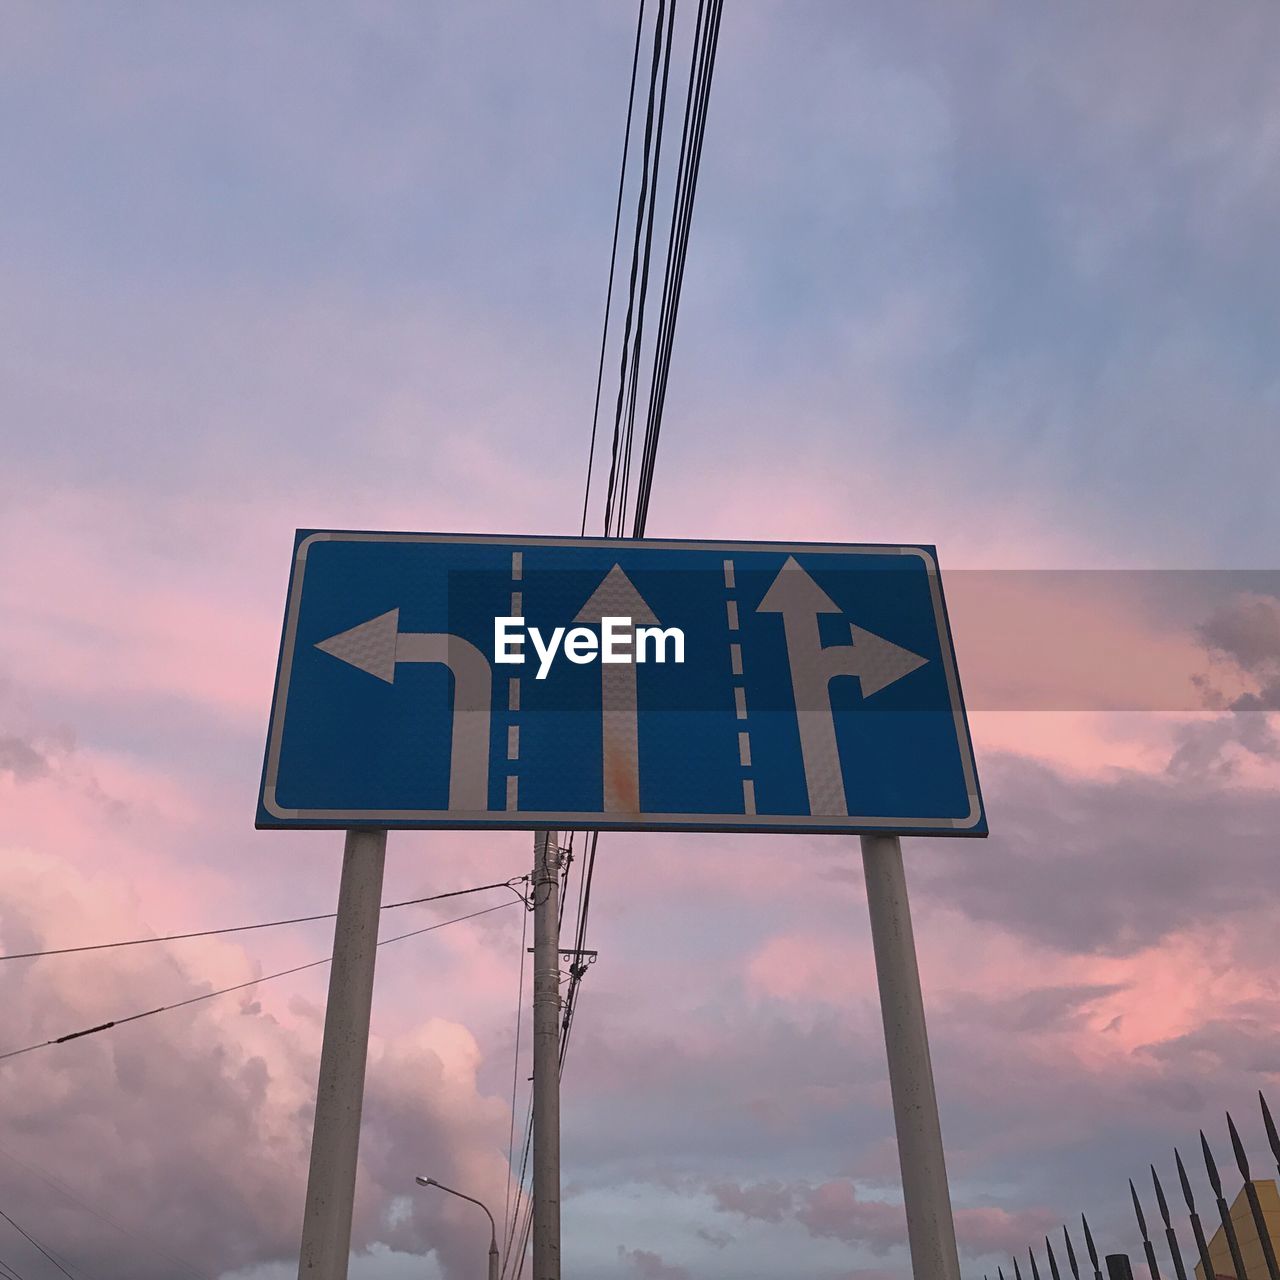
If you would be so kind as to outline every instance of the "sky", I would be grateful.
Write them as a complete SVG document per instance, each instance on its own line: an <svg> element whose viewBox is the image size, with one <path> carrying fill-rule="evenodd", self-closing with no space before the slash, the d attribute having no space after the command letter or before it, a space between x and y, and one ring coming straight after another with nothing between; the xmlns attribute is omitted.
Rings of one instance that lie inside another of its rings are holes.
<svg viewBox="0 0 1280 1280"><path fill-rule="evenodd" d="M907 840L905 852L963 1268L976 1278L1084 1211L1102 1247L1138 1251L1125 1182L1192 1150L1201 1126L1222 1142L1230 1108L1262 1176L1272 1168L1255 1114L1257 1089L1280 1101L1280 992L1275 975L1280 682L1278 259L1280 14L1268 5L731 2L725 9L649 526L653 536L935 543L943 569L992 835L986 841ZM255 832L255 801L294 529L331 527L562 535L578 532L636 11L629 3L172 5L0 4L0 951L13 953L333 911L341 856L339 833ZM910 1275L882 1033L857 843L845 837L631 834L602 837L592 902L591 948L563 1089L564 1273L610 1280L883 1280ZM295 1270L326 983L322 967L0 1062L0 1207L84 1280L281 1280ZM387 913L384 937L494 905L492 914L388 945L379 956L353 1242L356 1280L475 1276L487 1243L477 1210L412 1186L420 1172L504 1206L510 1130L524 1123L529 1025L515 1054L523 918L503 892ZM330 923L0 964L4 1052L327 956ZM525 834L393 833L385 899L423 896L523 875L533 855ZM0 1222L0 1259L30 1280L60 1272Z"/></svg>

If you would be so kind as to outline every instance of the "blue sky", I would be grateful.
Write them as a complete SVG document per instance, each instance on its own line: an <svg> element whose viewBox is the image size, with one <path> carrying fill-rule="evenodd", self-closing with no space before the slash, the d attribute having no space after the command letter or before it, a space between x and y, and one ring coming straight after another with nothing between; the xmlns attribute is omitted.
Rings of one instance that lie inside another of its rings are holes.
<svg viewBox="0 0 1280 1280"><path fill-rule="evenodd" d="M0 50L0 411L6 460L0 482L0 942L94 938L331 908L338 867L336 837L252 832L253 803L293 529L325 526L560 533L578 530L635 12L631 5L64 5L7 4ZM659 535L936 542L946 568L1271 568L1280 527L1277 348L1280 18L1267 7L900 5L753 1L726 7L649 530ZM1265 720L1186 712L974 716L993 838L958 850L915 842L909 861L968 1271L1083 1207L1122 1239L1124 1178L1271 1083L1279 1005L1265 945L1280 913L1269 865L1277 752ZM818 840L622 837L602 845L597 946L565 1093L566 1259L603 1280L907 1274L863 892L852 852ZM27 1107L0 1118L0 1147L67 1179L93 1206L172 1249L198 1248L216 1276L290 1274L324 981L312 974L237 1007L160 1019L10 1070ZM519 920L500 914L442 932L381 972L355 1270L363 1278L467 1274L472 1225L449 1208L402 1198L420 1157L503 1194ZM20 1042L324 953L324 925L109 967L0 971ZM1223 648L1202 612L1153 609L1103 590L1065 621L1139 664L1227 662L1231 689L1265 689L1280 658L1264 591L1259 651ZM0 1187L18 1218L93 1275L144 1275L137 1243L1 1161ZM388 897L484 882L524 870L525 840L426 835L393 840ZM963 672L987 647L978 627L956 633Z"/></svg>

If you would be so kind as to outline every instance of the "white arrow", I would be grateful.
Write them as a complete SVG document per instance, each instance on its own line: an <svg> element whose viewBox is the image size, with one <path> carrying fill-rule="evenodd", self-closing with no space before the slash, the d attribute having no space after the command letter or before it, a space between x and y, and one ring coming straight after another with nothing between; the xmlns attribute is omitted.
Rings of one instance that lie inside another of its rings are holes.
<svg viewBox="0 0 1280 1280"><path fill-rule="evenodd" d="M601 661L602 718L603 807L606 812L639 813L639 785L637 679L635 661L622 663ZM630 618L633 625L659 625L658 620L620 566L615 564L578 613L575 622L581 624L599 624L603 618Z"/></svg>
<svg viewBox="0 0 1280 1280"><path fill-rule="evenodd" d="M398 630L398 609L393 609L373 619L316 644L319 649L388 683L393 683L397 662L438 663L448 666L454 679L448 810L487 811L492 674L489 661L480 649L461 637L446 633L405 633Z"/></svg>
<svg viewBox="0 0 1280 1280"><path fill-rule="evenodd" d="M758 607L758 611L782 614L811 815L848 815L828 682L837 675L858 676L864 699L922 666L929 660L850 623L851 646L822 647L817 615L842 612L793 556L788 558Z"/></svg>

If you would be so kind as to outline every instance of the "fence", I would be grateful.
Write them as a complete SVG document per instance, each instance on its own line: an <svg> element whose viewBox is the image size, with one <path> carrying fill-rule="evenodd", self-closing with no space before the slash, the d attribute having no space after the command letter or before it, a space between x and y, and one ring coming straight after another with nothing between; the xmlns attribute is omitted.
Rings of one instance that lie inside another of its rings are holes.
<svg viewBox="0 0 1280 1280"><path fill-rule="evenodd" d="M1209 1238L1197 1209L1192 1185L1180 1152L1174 1150L1177 1173L1195 1247L1190 1273L1160 1177L1154 1165L1149 1166L1156 1204L1163 1225L1164 1245L1177 1280L1191 1280L1198 1263L1205 1280L1218 1276L1244 1280L1280 1280L1280 1274L1270 1229L1236 1125L1227 1112L1228 1133L1259 1248L1242 1248L1236 1221L1225 1198L1217 1163L1203 1130L1199 1132L1202 1156L1220 1227L1210 1226ZM1086 1217L1081 1214L1081 1228L1084 1250L1094 1280L1133 1280L1133 1266L1127 1253L1111 1253L1101 1259ZM1156 1248L1151 1239L1139 1192L1131 1178L1129 1188L1150 1280L1162 1280ZM1269 1146L1280 1172L1280 1137L1265 1097L1259 1093L1261 1113ZM1064 1225L1061 1238L1065 1261L1073 1280L1082 1280L1081 1262L1069 1229ZM1043 1252L1050 1280L1064 1280L1051 1238L1046 1235ZM1230 1271L1211 1260L1211 1242L1220 1228L1230 1259ZM1031 1280L1043 1280L1034 1246L1027 1250ZM1017 1256L1013 1261L1013 1280L1024 1280ZM996 1268L999 1280L1007 1280L1002 1267ZM1246 1251L1251 1256L1248 1267L1245 1260Z"/></svg>

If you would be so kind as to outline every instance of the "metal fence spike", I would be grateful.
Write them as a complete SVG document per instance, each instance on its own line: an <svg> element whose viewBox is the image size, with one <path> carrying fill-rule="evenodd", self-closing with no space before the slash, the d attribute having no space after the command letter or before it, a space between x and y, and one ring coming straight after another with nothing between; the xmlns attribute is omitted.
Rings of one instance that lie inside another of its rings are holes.
<svg viewBox="0 0 1280 1280"><path fill-rule="evenodd" d="M1080 1280L1080 1271L1075 1253L1067 1227L1064 1225L1063 1229L1064 1239L1068 1260L1074 1280Z"/></svg>
<svg viewBox="0 0 1280 1280"><path fill-rule="evenodd" d="M1156 1169L1152 1164L1150 1168L1159 1211L1166 1229L1170 1226L1171 1222L1169 1210Z"/></svg>
<svg viewBox="0 0 1280 1280"><path fill-rule="evenodd" d="M1179 1152L1175 1147L1175 1158L1184 1198L1189 1212L1195 1213L1195 1204L1190 1184Z"/></svg>
<svg viewBox="0 0 1280 1280"><path fill-rule="evenodd" d="M1277 1163L1278 1170L1280 1170L1280 1137L1264 1095L1259 1090L1259 1098L1268 1140L1273 1156Z"/></svg>
<svg viewBox="0 0 1280 1280"><path fill-rule="evenodd" d="M1033 1280L1040 1280L1040 1276L1033 1249L1029 1247L1028 1250Z"/></svg>
<svg viewBox="0 0 1280 1280"><path fill-rule="evenodd" d="M1221 1182L1217 1166L1202 1129L1200 1135L1202 1150L1211 1187L1218 1198L1222 1196Z"/></svg>
<svg viewBox="0 0 1280 1280"><path fill-rule="evenodd" d="M1014 1272L1015 1280L1022 1280L1019 1265L1016 1256L1013 1259Z"/></svg>
<svg viewBox="0 0 1280 1280"><path fill-rule="evenodd" d="M1172 1224L1168 1206L1155 1166L1151 1165L1151 1173L1159 1209L1164 1225L1167 1244L1174 1267L1177 1280L1187 1280L1185 1268L1177 1236ZM1206 1280L1214 1280L1210 1275Z"/></svg>
<svg viewBox="0 0 1280 1280"><path fill-rule="evenodd" d="M1132 1202L1140 1229L1141 1235L1144 1242L1149 1242L1149 1235L1140 1203L1133 1180L1130 1177L1129 1182Z"/></svg>
<svg viewBox="0 0 1280 1280"><path fill-rule="evenodd" d="M997 1270L998 1280L1004 1280L1002 1268L998 1264Z"/></svg>
<svg viewBox="0 0 1280 1280"><path fill-rule="evenodd" d="M1234 1270L1237 1280L1248 1280L1247 1274L1240 1251L1238 1239L1228 1206L1222 1194L1221 1182L1213 1156L1202 1130L1200 1136L1209 1179L1215 1195L1218 1214L1231 1256Z"/></svg>
<svg viewBox="0 0 1280 1280"><path fill-rule="evenodd" d="M1226 1117L1229 1129L1229 1134L1238 1168L1242 1177L1247 1183L1250 1179L1247 1157L1237 1129L1228 1110Z"/></svg>
<svg viewBox="0 0 1280 1280"><path fill-rule="evenodd" d="M1196 1244L1201 1267L1204 1273L1205 1280L1210 1280L1216 1273L1209 1256L1207 1245L1201 1220L1196 1210L1191 1186L1179 1152L1175 1147L1175 1158L1184 1198L1189 1212L1189 1218Z"/></svg>
<svg viewBox="0 0 1280 1280"><path fill-rule="evenodd" d="M1048 1262L1052 1280L1061 1280L1061 1278L1052 1246L1049 1237L1045 1236L1045 1242Z"/></svg>
<svg viewBox="0 0 1280 1280"><path fill-rule="evenodd" d="M1153 1246L1150 1240L1145 1220L1133 1180L1129 1178L1129 1185L1133 1204L1141 1232L1143 1247L1151 1280L1160 1280Z"/></svg>
<svg viewBox="0 0 1280 1280"><path fill-rule="evenodd" d="M1228 1112L1227 1117L1232 1143L1244 1182L1244 1190L1267 1270L1269 1280L1280 1280L1280 1275L1268 1225L1265 1218L1256 1186L1250 1178L1246 1156L1237 1130Z"/></svg>
<svg viewBox="0 0 1280 1280"><path fill-rule="evenodd" d="M1094 1272L1095 1280L1103 1280L1099 1259L1097 1252L1086 1217L1082 1214L1082 1223L1088 1252Z"/></svg>

